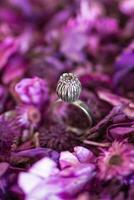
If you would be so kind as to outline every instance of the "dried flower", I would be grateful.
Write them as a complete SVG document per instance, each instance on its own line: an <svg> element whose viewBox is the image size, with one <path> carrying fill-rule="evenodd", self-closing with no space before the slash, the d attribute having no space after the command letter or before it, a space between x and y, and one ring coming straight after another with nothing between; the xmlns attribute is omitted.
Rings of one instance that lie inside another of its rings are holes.
<svg viewBox="0 0 134 200"><path fill-rule="evenodd" d="M109 139L114 140L118 140L120 141L126 138L129 138L129 136L131 137L134 131L134 126L133 128L134 123L133 120L132 122L124 123L117 123L108 127L107 130L107 134Z"/></svg>
<svg viewBox="0 0 134 200"><path fill-rule="evenodd" d="M33 127L33 128L37 127L37 126L39 123L41 119L41 115L40 111L37 107L30 105L32 106L28 105L21 105L17 107L16 110L16 119L18 124L22 126L27 128L29 127Z"/></svg>
<svg viewBox="0 0 134 200"><path fill-rule="evenodd" d="M90 164L85 164L87 163L81 164L80 162L62 170L59 170L55 162L50 159L46 157L36 163L27 173L25 172L20 173L18 181L19 185L22 189L26 195L26 199L38 199L43 200L49 198L50 199L54 198L55 199L65 199L61 197L67 196L70 200L79 193L80 190L84 188L84 187L93 177L95 175L94 170L94 165Z"/></svg>
<svg viewBox="0 0 134 200"><path fill-rule="evenodd" d="M114 178L119 180L128 175L134 172L134 151L132 147L128 144L126 144L122 142L113 142L112 146L107 150L104 150L102 154L99 156L98 160L99 174L98 174L101 179L108 180Z"/></svg>
<svg viewBox="0 0 134 200"><path fill-rule="evenodd" d="M134 42L132 42L119 56L115 63L115 73L113 81L116 89L122 94L128 95L126 94L128 93L133 89L134 85L133 81L134 75ZM126 92L127 90L127 93Z"/></svg>
<svg viewBox="0 0 134 200"><path fill-rule="evenodd" d="M134 1L132 0L126 1L128 0L122 0L121 2L120 0L119 6L119 10L120 8L121 12L129 16L130 15L134 15Z"/></svg>
<svg viewBox="0 0 134 200"><path fill-rule="evenodd" d="M100 33L100 35L106 36L107 35L117 35L119 33L119 29L118 22L116 18L104 17L105 18L101 18L97 20L96 21L95 26L96 30Z"/></svg>
<svg viewBox="0 0 134 200"><path fill-rule="evenodd" d="M76 146L75 148L74 146L74 150L73 153L72 153L68 151L64 151L60 153L60 156L59 161L61 169L65 169L66 167L70 167L78 164L79 163L93 163L95 159L95 157L92 152L88 149L84 147L80 146Z"/></svg>
<svg viewBox="0 0 134 200"><path fill-rule="evenodd" d="M42 127L39 132L39 141L41 146L44 147L51 148L58 151L68 150L72 150L72 148L80 143L76 136L72 132L67 130L65 125L63 124L58 123L54 125L50 125L49 127Z"/></svg>
<svg viewBox="0 0 134 200"><path fill-rule="evenodd" d="M0 0L0 7L0 119L0 199L43 200L130 200L134 199L134 87L134 0L37 0L6 0L4 1ZM77 100L78 98L88 106L93 120L93 127L89 128L89 123L87 117L78 107L74 107L71 102ZM53 106L57 98L56 91L57 81L58 83L57 94L63 101L57 106ZM80 95L81 86L76 77L71 74L76 74L79 78L82 86L82 90ZM60 76L65 73L65 76L58 82ZM20 178L17 184L17 177ZM79 86L77 88L76 81ZM65 99L68 103L64 102Z"/></svg>
<svg viewBox="0 0 134 200"><path fill-rule="evenodd" d="M28 74L31 78L32 77L36 76L41 78L47 80L48 84L50 88L54 88L55 91L56 84L59 77L61 73L69 69L69 67L67 63L62 63L59 59L52 56L48 56L44 58L45 50L44 48L36 48L38 49L34 49L33 52L35 58L32 61L31 65L28 69Z"/></svg>
<svg viewBox="0 0 134 200"><path fill-rule="evenodd" d="M17 50L18 49L17 42L14 38L8 37L2 42L1 41L0 48L0 69L2 69L7 63L10 56L14 54Z"/></svg>
<svg viewBox="0 0 134 200"><path fill-rule="evenodd" d="M78 159L78 160L83 163L87 162L85 163L93 162L94 158L95 158L92 152L93 151L91 151L88 149L81 146L75 146L74 149L74 154Z"/></svg>
<svg viewBox="0 0 134 200"><path fill-rule="evenodd" d="M2 81L4 84L8 84L13 81L15 80L19 80L17 79L22 78L26 70L27 64L26 60L24 58L17 55L15 58L15 56L11 59L10 60L6 66L4 72L2 76Z"/></svg>
<svg viewBox="0 0 134 200"><path fill-rule="evenodd" d="M16 122L13 120L12 119L8 119L3 115L4 116L0 116L0 153L3 157L4 154L8 154L8 155L12 152L10 152L15 139L18 138L21 133L20 132L20 131L16 125ZM6 157L5 159L7 159Z"/></svg>
<svg viewBox="0 0 134 200"><path fill-rule="evenodd" d="M15 87L15 91L18 95L21 101L26 104L31 104L40 107L45 104L48 100L48 89L47 82L40 78L36 77L34 78L27 78L23 79L18 83L17 83Z"/></svg>
<svg viewBox="0 0 134 200"><path fill-rule="evenodd" d="M82 19L84 24L84 20L88 20L88 21L97 19L100 16L104 14L104 9L102 4L95 0L96 1L91 0L90 2L87 0L81 0L80 3L80 14L82 14L78 17L82 18L81 21Z"/></svg>

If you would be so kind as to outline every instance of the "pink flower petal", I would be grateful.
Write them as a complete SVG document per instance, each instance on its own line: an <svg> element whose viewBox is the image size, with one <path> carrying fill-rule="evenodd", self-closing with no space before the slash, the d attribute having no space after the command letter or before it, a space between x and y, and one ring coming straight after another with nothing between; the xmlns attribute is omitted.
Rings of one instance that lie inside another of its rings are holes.
<svg viewBox="0 0 134 200"><path fill-rule="evenodd" d="M93 157L93 153L89 150L88 149L81 146L76 146L78 147L74 147L74 155L76 155L76 156L79 160L79 161L83 163L84 162L90 162Z"/></svg>
<svg viewBox="0 0 134 200"><path fill-rule="evenodd" d="M59 161L61 168L62 169L63 169L70 166L75 165L79 163L79 161L76 156L71 153L68 151L63 151L65 152L61 152Z"/></svg>

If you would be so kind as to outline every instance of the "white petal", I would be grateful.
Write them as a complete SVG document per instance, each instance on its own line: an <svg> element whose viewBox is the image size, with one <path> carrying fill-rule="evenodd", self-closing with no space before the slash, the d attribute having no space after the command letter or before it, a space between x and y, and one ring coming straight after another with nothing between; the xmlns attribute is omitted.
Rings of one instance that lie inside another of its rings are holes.
<svg viewBox="0 0 134 200"><path fill-rule="evenodd" d="M61 184L51 183L47 183L49 182L42 181L37 187L32 190L34 191L30 191L32 192L28 194L28 200L31 200L35 198L35 200L52 200L51 198L52 196L54 200L54 196L56 200L56 196L64 189L60 186L62 186Z"/></svg>
<svg viewBox="0 0 134 200"><path fill-rule="evenodd" d="M24 193L28 194L29 192L33 190L33 188L34 188L41 182L41 178L38 177L32 174L24 172L21 172L19 176L18 182L19 186L24 192Z"/></svg>
<svg viewBox="0 0 134 200"><path fill-rule="evenodd" d="M43 178L46 178L50 176L51 175L57 174L59 171L58 167L57 169L57 164L52 160L46 157L42 159L33 165L31 169L30 168L29 172L34 174Z"/></svg>

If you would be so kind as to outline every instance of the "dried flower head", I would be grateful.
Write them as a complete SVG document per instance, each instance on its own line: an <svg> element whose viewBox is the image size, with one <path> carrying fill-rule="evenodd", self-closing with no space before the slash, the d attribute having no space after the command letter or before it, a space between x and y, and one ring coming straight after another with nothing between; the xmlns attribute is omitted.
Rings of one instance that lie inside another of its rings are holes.
<svg viewBox="0 0 134 200"><path fill-rule="evenodd" d="M17 83L15 87L15 91L19 97L22 102L26 104L31 104L40 107L45 104L48 100L48 86L46 81L40 78L36 77L32 78L29 78L23 79L18 83Z"/></svg>
<svg viewBox="0 0 134 200"><path fill-rule="evenodd" d="M30 105L21 105L17 107L16 110L16 119L18 124L24 127L37 127L37 126L39 123L41 119L41 115L40 111L37 107Z"/></svg>
<svg viewBox="0 0 134 200"><path fill-rule="evenodd" d="M39 132L40 132L39 137L40 145L43 147L45 147L53 149L59 151L68 150L72 150L74 146L78 145L79 143L76 136L71 132L66 130L66 127L62 124L54 124L56 125L51 125L48 127L47 128L43 127L41 128Z"/></svg>
<svg viewBox="0 0 134 200"><path fill-rule="evenodd" d="M122 142L116 142L116 140L108 150L104 150L103 154L99 156L98 161L99 173L99 177L103 179L108 180L114 178L119 179L119 180L133 172L134 172L134 151L132 147L128 144L126 144Z"/></svg>

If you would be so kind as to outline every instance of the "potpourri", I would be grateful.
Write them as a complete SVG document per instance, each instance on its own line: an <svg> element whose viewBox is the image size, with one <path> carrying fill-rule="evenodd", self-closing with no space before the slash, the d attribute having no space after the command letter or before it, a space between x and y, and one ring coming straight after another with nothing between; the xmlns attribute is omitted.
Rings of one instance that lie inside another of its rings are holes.
<svg viewBox="0 0 134 200"><path fill-rule="evenodd" d="M36 0L4 0L0 2L0 200L35 200L134 200L134 0ZM54 103L57 99L56 88L59 77L64 73L73 73L78 77L81 83L82 87L80 98L89 108L92 114L93 122L92 127L88 128L87 120L80 109L75 108L69 104L63 102L60 106L54 108ZM69 129L70 125L79 129Z"/></svg>

